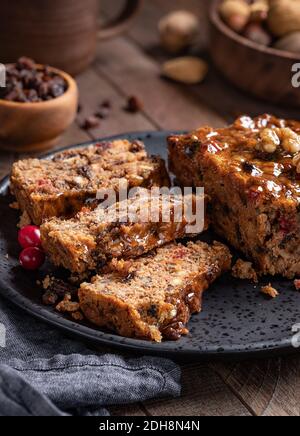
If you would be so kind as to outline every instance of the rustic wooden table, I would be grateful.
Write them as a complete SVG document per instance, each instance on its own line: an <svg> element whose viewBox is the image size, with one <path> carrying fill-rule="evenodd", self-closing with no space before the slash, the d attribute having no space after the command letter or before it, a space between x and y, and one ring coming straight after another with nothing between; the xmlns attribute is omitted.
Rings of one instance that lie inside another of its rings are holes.
<svg viewBox="0 0 300 436"><path fill-rule="evenodd" d="M160 64L166 57L159 47L157 32L157 22L160 17L173 8L189 8L198 14L201 20L201 37L197 51L206 55L208 36L207 7L210 2L206 0L146 0L139 17L133 24L127 35L114 40L99 44L96 60L90 69L78 77L78 81L83 109L77 120L60 141L59 147L128 131L192 129L204 124L220 126L232 121L239 113L258 114L270 111L279 116L297 118L297 111L271 106L244 95L228 84L212 66L208 77L202 85L194 87L177 86L160 78ZM149 401L142 404L113 408L111 412L116 415L165 416L243 415L300 416L300 356L296 356L234 363L207 362L203 363L186 363L182 365L183 377L183 395L178 399ZM80 127L84 118L97 110L100 102L107 98L113 102L113 115L100 123L99 128L84 132ZM140 113L133 115L122 110L128 95L136 95L144 102L144 110ZM13 161L20 157L10 153L0 153L0 176L7 174ZM102 0L103 9L107 17L121 4L123 0Z"/></svg>

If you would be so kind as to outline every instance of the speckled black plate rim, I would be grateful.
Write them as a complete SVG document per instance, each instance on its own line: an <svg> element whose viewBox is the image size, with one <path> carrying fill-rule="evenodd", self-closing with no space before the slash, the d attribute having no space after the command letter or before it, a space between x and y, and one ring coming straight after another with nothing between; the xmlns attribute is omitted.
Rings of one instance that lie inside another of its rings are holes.
<svg viewBox="0 0 300 436"><path fill-rule="evenodd" d="M74 337L79 337L95 344L130 352L146 354L166 356L180 359L184 357L200 359L233 359L258 358L296 353L298 351L291 345L291 339L284 339L281 341L265 341L250 343L246 346L239 344L235 344L222 348L214 346L207 348L201 348L200 344L198 349L180 348L180 341L176 342L168 342L156 343L135 339L125 338L88 327L82 325L74 322L55 312L51 312L40 305L23 296L12 287L10 287L0 276L0 294L14 304L36 318L60 329ZM73 148L87 147L98 142L109 141L119 139L142 139L157 137L158 139L174 134L183 133L183 131L178 132L164 131L149 131L145 132L132 132L119 135L110 136L74 145L64 147L42 155L39 157L45 159L50 158L56 153ZM0 195L6 191L9 186L9 176L7 176L0 181Z"/></svg>

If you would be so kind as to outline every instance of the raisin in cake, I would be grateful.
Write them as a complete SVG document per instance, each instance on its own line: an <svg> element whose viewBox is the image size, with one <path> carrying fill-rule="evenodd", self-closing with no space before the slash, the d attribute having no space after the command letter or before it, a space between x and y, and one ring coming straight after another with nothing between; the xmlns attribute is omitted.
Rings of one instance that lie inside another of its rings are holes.
<svg viewBox="0 0 300 436"><path fill-rule="evenodd" d="M188 135L172 136L168 139L170 168L175 174L180 184L186 186L205 186L205 191L211 198L211 211L212 223L216 232L251 259L262 274L278 274L291 278L300 274L300 133L300 122L284 120L268 115L264 115L253 119L247 116L239 117L231 127L218 129L204 127Z"/></svg>
<svg viewBox="0 0 300 436"><path fill-rule="evenodd" d="M49 160L29 159L16 162L13 166L11 176L11 189L17 200L22 211L26 211L35 225L40 225L44 219L61 216L69 216L79 211L88 199L95 197L98 191L109 189L113 189L118 192L120 181L126 182L129 188L142 186L148 188L155 186L169 186L169 178L163 160L157 157L148 157L144 146L140 141L130 142L123 140L101 143L88 147L68 150L58 154Z"/></svg>
<svg viewBox="0 0 300 436"><path fill-rule="evenodd" d="M94 210L84 209L72 219L66 220L55 218L44 223L41 227L41 235L43 247L53 264L64 267L72 272L81 274L94 269L113 258L132 258L137 257L157 247L186 236L193 236L207 229L204 210L205 202L205 197L190 195L185 197L167 196L161 195L153 196L150 191L140 189L137 196L103 209L101 205Z"/></svg>
<svg viewBox="0 0 300 436"><path fill-rule="evenodd" d="M82 283L79 293L80 307L87 319L98 326L109 328L123 336L150 340L160 342L163 338L172 340L179 339L181 335L189 333L186 326L192 314L200 311L203 292L224 272L229 270L231 265L231 256L228 248L218 242L210 246L202 242L190 243L186 246L175 244L167 245L133 261L114 260L110 266L110 271L105 274L96 276L91 283Z"/></svg>

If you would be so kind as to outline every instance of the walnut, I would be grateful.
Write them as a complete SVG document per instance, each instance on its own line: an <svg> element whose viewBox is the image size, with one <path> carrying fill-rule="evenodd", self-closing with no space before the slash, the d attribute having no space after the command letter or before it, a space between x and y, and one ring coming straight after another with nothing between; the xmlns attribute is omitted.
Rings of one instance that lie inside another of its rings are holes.
<svg viewBox="0 0 300 436"><path fill-rule="evenodd" d="M277 149L278 146L280 146L280 138L279 138L276 129L266 128L260 132L260 137L261 141L258 143L257 148L259 150L268 153L274 153Z"/></svg>
<svg viewBox="0 0 300 436"><path fill-rule="evenodd" d="M187 11L181 10L169 14L162 19L159 24L159 30L161 39L161 43L164 48L172 54L178 54L189 46L193 43L199 31L199 21L197 17L193 14Z"/></svg>
<svg viewBox="0 0 300 436"><path fill-rule="evenodd" d="M270 8L268 16L268 24L269 28L274 36L281 37L296 31L300 31L300 4L299 0L270 0Z"/></svg>
<svg viewBox="0 0 300 436"><path fill-rule="evenodd" d="M287 153L295 154L300 152L300 136L290 128L276 128L272 129L270 128L266 128L261 131L260 136L260 141L257 146L258 150L269 153L274 153L280 145Z"/></svg>
<svg viewBox="0 0 300 436"><path fill-rule="evenodd" d="M281 128L279 133L281 137L281 143L284 150L292 154L294 154L300 152L300 135L299 135L291 129L289 128Z"/></svg>
<svg viewBox="0 0 300 436"><path fill-rule="evenodd" d="M293 165L295 166L296 170L297 173L300 174L300 153L298 153L298 154L294 156L293 161Z"/></svg>
<svg viewBox="0 0 300 436"><path fill-rule="evenodd" d="M249 4L243 0L225 0L220 4L219 11L221 16L226 24L233 30L237 32L241 32L245 27L249 21L251 13L251 9Z"/></svg>

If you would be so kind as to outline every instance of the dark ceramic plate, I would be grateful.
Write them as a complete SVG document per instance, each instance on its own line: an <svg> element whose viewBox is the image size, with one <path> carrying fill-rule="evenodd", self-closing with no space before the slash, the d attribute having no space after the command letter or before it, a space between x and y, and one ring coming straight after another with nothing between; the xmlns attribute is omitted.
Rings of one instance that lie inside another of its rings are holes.
<svg viewBox="0 0 300 436"><path fill-rule="evenodd" d="M138 340L123 338L108 332L97 330L90 324L82 324L76 323L41 304L41 292L36 283L39 278L43 278L46 273L54 271L50 264L46 265L38 274L25 272L18 264L18 248L16 226L18 219L18 213L7 206L12 200L8 192L8 177L0 183L0 293L18 306L35 316L70 333L102 345L112 346L137 352L184 357L240 357L246 355L284 354L295 350L292 345L292 329L295 324L300 323L300 293L295 291L292 281L284 280L280 278L271 279L272 283L280 292L280 296L274 300L270 300L260 293L260 287L246 282L233 279L230 275L224 276L205 294L203 312L193 317L190 323L190 334L177 342L167 342L156 344ZM166 140L167 132L156 133L128 134L121 137L131 139L140 139L145 142L150 153L159 154L166 158ZM263 284L271 281L266 279Z"/></svg>

